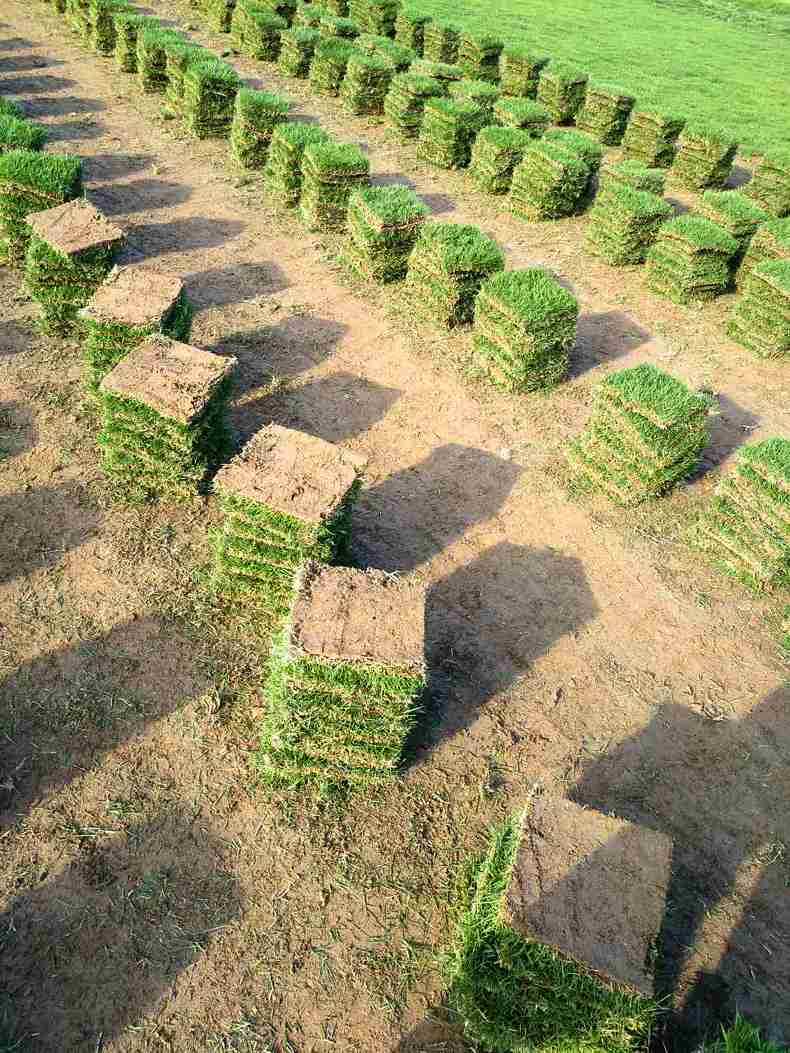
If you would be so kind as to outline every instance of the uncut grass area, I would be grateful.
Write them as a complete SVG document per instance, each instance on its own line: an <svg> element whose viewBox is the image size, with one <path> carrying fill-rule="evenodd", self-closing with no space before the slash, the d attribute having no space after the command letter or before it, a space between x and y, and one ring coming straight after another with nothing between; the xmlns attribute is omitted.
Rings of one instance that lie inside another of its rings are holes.
<svg viewBox="0 0 790 1053"><path fill-rule="evenodd" d="M435 17L487 32L495 32L508 43L517 43L549 56L573 61L598 79L617 82L637 95L640 103L656 104L689 117L720 123L738 137L741 155L747 156L788 144L787 113L790 96L786 73L790 39L790 4L746 2L738 5L721 0L697 4L682 0L611 0L605 5L588 0L567 0L562 4L549 0L467 0L462 7L453 0L419 0L418 6Z"/></svg>

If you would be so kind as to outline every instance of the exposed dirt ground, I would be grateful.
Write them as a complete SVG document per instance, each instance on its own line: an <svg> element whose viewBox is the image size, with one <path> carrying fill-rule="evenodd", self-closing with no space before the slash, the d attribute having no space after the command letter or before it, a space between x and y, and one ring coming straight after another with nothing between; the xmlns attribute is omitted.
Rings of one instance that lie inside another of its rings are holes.
<svg viewBox="0 0 790 1053"><path fill-rule="evenodd" d="M690 1039L738 1006L776 1037L790 1038L790 688L777 640L780 603L759 601L702 564L683 542L684 532L740 442L788 432L788 366L758 362L722 335L729 297L702 310L679 309L644 292L639 271L609 269L581 251L585 218L534 226L513 220L496 201L473 192L465 175L431 171L375 124L342 116L338 106L250 61L236 64L256 84L279 88L339 138L366 144L376 180L407 181L446 219L476 222L505 248L509 266L546 263L578 294L582 311L572 379L548 397L511 398L493 392L474 375L468 333L448 335L414 323L401 292L352 284L336 265L337 239L306 235L295 219L269 209L257 179L229 168L224 142L193 142L134 81L76 44L61 20L33 0L5 0L0 18L0 88L52 129L52 147L84 156L88 198L130 233L125 259L152 259L185 281L197 308L192 342L241 359L232 415L240 440L272 420L342 444L369 459L352 537L355 563L416 576L428 585L426 636L435 705L420 751L402 781L371 799L316 803L309 795L268 798L252 776L267 627L214 601L202 584L211 504L122 508L112 504L97 464L94 410L83 389L78 345L39 336L17 273L0 271L0 808L0 1038L42 1051L148 1050L455 1051L466 1048L443 1018L435 957L447 940L447 905L454 866L478 848L488 826L538 787L670 834L675 844L660 983L679 1007ZM561 478L561 446L586 420L594 384L607 370L648 360L719 397L704 465L696 478L670 498L628 513L572 496ZM163 1L156 12L195 25L195 16ZM228 40L196 34L219 50Z"/></svg>

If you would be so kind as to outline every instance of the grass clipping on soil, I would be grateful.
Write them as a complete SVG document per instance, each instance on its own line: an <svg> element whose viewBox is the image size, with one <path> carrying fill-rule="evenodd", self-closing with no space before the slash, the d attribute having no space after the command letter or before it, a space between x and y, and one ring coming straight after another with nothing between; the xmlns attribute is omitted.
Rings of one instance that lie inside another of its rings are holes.
<svg viewBox="0 0 790 1053"><path fill-rule="evenodd" d="M402 279L406 275L409 257L428 211L424 204L410 188L398 185L370 187L354 191L349 199L348 222L350 242L345 251L348 264L364 278L383 283Z"/></svg>
<svg viewBox="0 0 790 1053"><path fill-rule="evenodd" d="M440 82L433 78L405 72L394 77L384 103L384 114L388 124L400 141L407 142L418 138L423 120L425 106L428 100L443 96L444 90Z"/></svg>
<svg viewBox="0 0 790 1053"><path fill-rule="evenodd" d="M738 242L724 229L702 216L681 215L663 225L646 258L645 281L651 290L681 305L712 300L726 291L731 281L731 265L738 251Z"/></svg>
<svg viewBox="0 0 790 1053"><path fill-rule="evenodd" d="M660 227L673 216L672 206L660 197L647 191L635 190L623 184L615 184L604 194L597 197L590 214L586 237L586 249L612 265L617 266L642 263L658 234Z"/></svg>
<svg viewBox="0 0 790 1053"><path fill-rule="evenodd" d="M30 230L25 220L28 214L64 203L82 194L82 166L79 158L67 155L48 154L26 150L13 150L6 153L0 153L0 262L20 266L24 261L30 238Z"/></svg>
<svg viewBox="0 0 790 1053"><path fill-rule="evenodd" d="M244 168L253 169L260 169L264 167L272 136L277 126L286 121L291 104L288 100L272 93L240 87L235 99L233 120L230 136L231 153L235 161Z"/></svg>
<svg viewBox="0 0 790 1053"><path fill-rule="evenodd" d="M744 192L774 217L781 218L790 214L790 149L785 153L779 152L765 156L759 161L752 178L743 188Z"/></svg>
<svg viewBox="0 0 790 1053"><path fill-rule="evenodd" d="M302 163L302 185L300 201L300 215L306 226L313 231L339 231L345 229L350 196L355 189L369 185L369 160L359 147L351 144L320 143L305 147Z"/></svg>
<svg viewBox="0 0 790 1053"><path fill-rule="evenodd" d="M737 299L728 323L727 330L729 336L762 358L778 358L790 356L790 259L765 260L753 267L746 278L742 291Z"/></svg>
<svg viewBox="0 0 790 1053"><path fill-rule="evenodd" d="M684 117L648 109L633 109L622 142L624 156L628 159L639 161L651 168L668 168L674 159L676 141L685 123Z"/></svg>
<svg viewBox="0 0 790 1053"><path fill-rule="evenodd" d="M525 151L523 159L514 170L509 198L510 209L515 215L529 221L547 220L571 215L578 209L587 189L591 174L589 167L578 153L555 142L540 141L534 143Z"/></svg>
<svg viewBox="0 0 790 1053"><path fill-rule="evenodd" d="M470 163L473 141L486 120L486 111L475 103L444 98L434 98L426 101L421 127L417 151L420 158L444 169L453 169L465 167Z"/></svg>
<svg viewBox="0 0 790 1053"><path fill-rule="evenodd" d="M525 152L533 141L533 134L531 130L512 127L501 127L492 125L482 129L474 141L469 169L469 173L477 187L484 192L500 195L506 194L510 190L514 169L522 160Z"/></svg>
<svg viewBox="0 0 790 1053"><path fill-rule="evenodd" d="M302 187L302 159L306 147L330 142L328 134L317 125L298 122L287 122L276 126L270 144L264 174L264 190L267 196L282 207L293 208L298 205Z"/></svg>

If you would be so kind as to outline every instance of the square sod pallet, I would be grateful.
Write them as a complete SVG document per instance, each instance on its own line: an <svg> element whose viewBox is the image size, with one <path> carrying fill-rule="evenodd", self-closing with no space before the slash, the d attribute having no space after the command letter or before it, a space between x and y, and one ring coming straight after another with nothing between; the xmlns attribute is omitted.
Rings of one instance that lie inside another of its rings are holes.
<svg viewBox="0 0 790 1053"><path fill-rule="evenodd" d="M424 319L442 328L451 328L473 321L475 300L483 282L493 274L504 269L504 257L499 247L476 227L458 224L431 222L423 224L409 259L407 275L408 291L411 307Z"/></svg>
<svg viewBox="0 0 790 1053"><path fill-rule="evenodd" d="M90 41L91 47L100 54L109 56L114 53L116 41L116 33L114 16L123 12L132 13L134 9L127 0L91 0L89 10L91 28Z"/></svg>
<svg viewBox="0 0 790 1053"><path fill-rule="evenodd" d="M671 870L672 842L668 837L645 827L587 809L562 798L539 796L494 831L486 854L476 866L468 868L454 909L455 931L445 966L449 1010L469 1042L481 1048L502 1053L518 1050L547 1053L570 1048L608 1053L647 1047L657 1016L654 978L646 962L653 961L666 907Z"/></svg>
<svg viewBox="0 0 790 1053"><path fill-rule="evenodd" d="M264 191L269 198L281 207L292 208L297 207L301 195L302 181L302 163L304 151L308 146L330 142L328 134L317 125L298 122L287 122L276 127L270 143L264 174Z"/></svg>
<svg viewBox="0 0 790 1053"><path fill-rule="evenodd" d="M707 188L722 188L730 173L737 150L738 144L727 132L710 126L688 122L679 135L678 147L669 176L675 183L688 190L699 190Z"/></svg>
<svg viewBox="0 0 790 1053"><path fill-rule="evenodd" d="M355 40L355 47L366 54L374 55L378 58L386 62L393 75L401 72L405 72L418 57L415 52L396 43L386 37L373 34L363 34Z"/></svg>
<svg viewBox="0 0 790 1053"><path fill-rule="evenodd" d="M100 447L103 471L126 497L138 499L159 496L187 499L203 489L210 472L225 459L231 442L225 420L226 403L238 360L217 355L155 334L121 359L104 377L99 385L102 425L97 441Z"/></svg>
<svg viewBox="0 0 790 1053"><path fill-rule="evenodd" d="M635 98L619 86L590 82L587 87L584 103L576 119L576 124L579 129L593 136L604 145L619 145L622 141L631 111L635 103Z"/></svg>
<svg viewBox="0 0 790 1053"><path fill-rule="evenodd" d="M395 25L395 39L396 43L413 51L418 56L422 56L424 52L424 36L425 28L432 20L429 15L414 9L403 9L398 12Z"/></svg>
<svg viewBox="0 0 790 1053"><path fill-rule="evenodd" d="M681 215L663 225L646 258L645 281L651 290L681 305L697 302L707 302L723 294L730 284L731 264L738 251L738 242L725 230L702 216Z"/></svg>
<svg viewBox="0 0 790 1053"><path fill-rule="evenodd" d="M737 298L728 323L727 332L736 341L763 358L777 358L790 356L790 259L762 261L752 268L745 280L742 291Z"/></svg>
<svg viewBox="0 0 790 1053"><path fill-rule="evenodd" d="M445 92L449 90L450 85L456 81L460 81L463 77L463 73L460 67L456 64L437 62L424 58L415 60L411 66L409 72L419 76L429 77L438 81L442 86Z"/></svg>
<svg viewBox="0 0 790 1053"><path fill-rule="evenodd" d="M365 187L353 192L350 198L347 219L350 241L345 251L346 262L365 279L384 283L399 280L406 276L409 257L429 209L409 187L398 185Z"/></svg>
<svg viewBox="0 0 790 1053"><path fill-rule="evenodd" d="M651 168L669 168L675 157L677 139L686 122L684 117L651 109L639 108L632 110L622 141L623 154L625 158L639 161Z"/></svg>
<svg viewBox="0 0 790 1053"><path fill-rule="evenodd" d="M276 127L286 121L291 105L289 101L273 93L240 87L235 99L233 121L230 136L231 156L241 166L248 169L263 169L272 137Z"/></svg>
<svg viewBox="0 0 790 1053"><path fill-rule="evenodd" d="M278 62L279 70L283 75L305 80L308 76L316 45L321 38L318 29L305 26L298 26L281 34L281 47Z"/></svg>
<svg viewBox="0 0 790 1053"><path fill-rule="evenodd" d="M711 503L692 530L692 541L721 568L751 588L764 591L790 587L790 441L779 437L741 447L734 469L724 476Z"/></svg>
<svg viewBox="0 0 790 1053"><path fill-rule="evenodd" d="M720 191L705 190L698 205L699 213L712 221L732 235L738 243L738 250L731 264L734 269L738 268L749 246L751 240L759 227L771 218L756 202L737 190Z"/></svg>
<svg viewBox="0 0 790 1053"><path fill-rule="evenodd" d="M484 282L475 303L473 341L478 363L496 383L511 391L526 392L548 388L560 382L568 370L570 352L575 342L579 308L576 298L542 268L499 272Z"/></svg>
<svg viewBox="0 0 790 1053"><path fill-rule="evenodd" d="M474 103L445 98L428 99L425 105L417 151L420 158L444 169L462 168L468 166L475 137L486 122L486 112Z"/></svg>
<svg viewBox="0 0 790 1053"><path fill-rule="evenodd" d="M144 30L156 28L158 23L155 18L126 10L114 14L113 19L115 30L115 44L114 57L116 66L120 71L133 74L137 73L138 68L137 51L139 37Z"/></svg>
<svg viewBox="0 0 790 1053"><path fill-rule="evenodd" d="M428 61L445 64L455 64L457 60L460 41L462 31L460 27L450 23L435 21L431 21L425 24L423 31L423 57Z"/></svg>
<svg viewBox="0 0 790 1053"><path fill-rule="evenodd" d="M664 195L665 183L665 175L664 170L657 168L651 168L639 161L632 159L626 159L621 161L606 164L600 169L597 196L602 197L616 186L625 186L635 190L646 191L659 196Z"/></svg>
<svg viewBox="0 0 790 1053"><path fill-rule="evenodd" d="M490 125L481 130L474 141L469 168L469 172L475 185L483 192L500 195L507 194L510 189L515 168L522 160L525 152L533 142L533 133L526 129Z"/></svg>
<svg viewBox="0 0 790 1053"><path fill-rule="evenodd" d="M0 155L0 262L18 267L23 264L30 239L30 231L25 220L29 214L61 204L82 195L82 168L80 159L69 155L48 154L27 150L12 150Z"/></svg>
<svg viewBox="0 0 790 1053"><path fill-rule="evenodd" d="M465 77L471 80L480 80L492 83L498 82L500 78L499 69L500 57L504 47L504 42L493 35L463 32L459 42L457 63L461 66Z"/></svg>
<svg viewBox="0 0 790 1053"><path fill-rule="evenodd" d="M785 152L777 151L763 156L756 166L751 179L742 190L773 217L780 218L790 215L790 149Z"/></svg>
<svg viewBox="0 0 790 1053"><path fill-rule="evenodd" d="M20 149L35 152L41 151L47 140L48 135L46 127L9 114L0 113L0 153L6 153L12 150Z"/></svg>
<svg viewBox="0 0 790 1053"><path fill-rule="evenodd" d="M407 740L417 721L426 684L424 653L425 590L422 585L381 572L328 567L309 562L296 578L297 595L285 626L276 639L265 694L268 709L261 734L259 769L264 780L275 787L288 788L310 783L325 787L342 786L359 789L392 781L401 766Z"/></svg>
<svg viewBox="0 0 790 1053"><path fill-rule="evenodd" d="M665 493L694 470L707 440L706 418L709 406L707 399L690 391L683 383L647 363L610 374L598 385L591 416L585 431L567 447L568 462L581 483L604 494L609 500L624 506L634 505Z"/></svg>
<svg viewBox="0 0 790 1053"><path fill-rule="evenodd" d="M124 233L84 199L75 199L47 210L28 215L26 220L31 232L25 263L25 287L41 308L41 327L48 332L63 334L71 330L76 322L78 310L86 304L111 269L124 240Z"/></svg>
<svg viewBox="0 0 790 1053"><path fill-rule="evenodd" d="M571 215L578 210L589 185L591 171L579 154L556 143L539 140L525 150L523 159L514 169L509 198L509 206L514 215L529 221L554 219Z"/></svg>
<svg viewBox="0 0 790 1053"><path fill-rule="evenodd" d="M279 619L286 615L293 598L294 573L307 561L331 562L348 548L352 508L361 484L360 477L366 459L316 437L272 424L262 429L217 473L213 485L222 515L222 525L213 533L214 563L211 582L226 596L258 603Z"/></svg>
<svg viewBox="0 0 790 1053"><path fill-rule="evenodd" d="M352 114L360 116L371 116L383 114L384 101L390 86L393 74L392 66L384 59L374 54L355 53L350 56L346 68L346 72L340 88L340 97L346 109Z"/></svg>
<svg viewBox="0 0 790 1053"><path fill-rule="evenodd" d="M187 130L198 139L215 138L225 138L229 136L234 117L235 99L241 84L239 76L231 66L218 60L195 61L187 67L184 78L183 114Z"/></svg>
<svg viewBox="0 0 790 1053"><path fill-rule="evenodd" d="M156 26L142 27L137 34L136 73L138 85L143 92L149 94L165 94L167 87L167 64L166 45L176 43L183 44L187 42L181 33Z"/></svg>
<svg viewBox="0 0 790 1053"><path fill-rule="evenodd" d="M546 107L534 100L528 98L507 96L499 99L494 104L492 114L494 122L504 127L522 129L528 131L533 138L541 138L548 128L551 122L551 114Z"/></svg>
<svg viewBox="0 0 790 1053"><path fill-rule="evenodd" d="M736 284L739 289L743 286L751 270L758 264L768 260L781 259L790 260L790 217L769 221L758 228L751 240L735 277Z"/></svg>
<svg viewBox="0 0 790 1053"><path fill-rule="evenodd" d="M217 32L229 33L236 4L236 0L203 0L204 10L209 22L210 27Z"/></svg>
<svg viewBox="0 0 790 1053"><path fill-rule="evenodd" d="M251 0L239 0L234 11L231 27L231 35L238 50L249 57L260 61L275 62L279 56L282 33L288 29L288 22L269 8L263 7Z"/></svg>
<svg viewBox="0 0 790 1053"><path fill-rule="evenodd" d="M333 37L320 40L316 45L309 75L310 85L317 94L335 97L339 95L342 82L345 76L349 60L355 49L352 42Z"/></svg>
<svg viewBox="0 0 790 1053"><path fill-rule="evenodd" d="M500 58L500 87L503 95L533 99L537 98L540 76L542 71L549 62L549 58L529 50L508 45L504 49Z"/></svg>
<svg viewBox="0 0 790 1053"><path fill-rule="evenodd" d="M302 163L302 185L300 201L300 215L307 228L314 231L342 231L346 226L349 199L353 191L369 185L369 160L359 147L349 144L322 143L306 146Z"/></svg>
<svg viewBox="0 0 790 1053"><path fill-rule="evenodd" d="M597 196L589 218L585 246L591 253L600 257L613 266L635 265L643 263L650 248L654 242L662 225L673 217L673 207L662 198L647 191L635 190L621 183L615 183L606 193Z"/></svg>
<svg viewBox="0 0 790 1053"><path fill-rule="evenodd" d="M499 89L493 84L483 80L463 79L451 83L448 88L449 97L458 101L472 103L480 109L484 117L485 124L493 124L493 109L500 96Z"/></svg>
<svg viewBox="0 0 790 1053"><path fill-rule="evenodd" d="M384 114L388 125L398 140L402 142L413 141L419 137L426 103L429 99L441 97L444 93L443 85L436 79L405 72L394 77L384 103Z"/></svg>
<svg viewBox="0 0 790 1053"><path fill-rule="evenodd" d="M541 69L538 86L537 100L547 107L551 113L553 122L560 125L571 123L584 104L588 75L582 70L570 64L553 59Z"/></svg>

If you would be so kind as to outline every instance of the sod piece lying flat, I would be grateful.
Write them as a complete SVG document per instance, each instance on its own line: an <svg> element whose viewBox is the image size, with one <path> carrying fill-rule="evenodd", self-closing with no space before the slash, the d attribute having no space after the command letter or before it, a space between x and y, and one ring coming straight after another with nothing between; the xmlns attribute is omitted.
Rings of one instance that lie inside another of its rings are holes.
<svg viewBox="0 0 790 1053"><path fill-rule="evenodd" d="M651 168L667 168L672 164L675 154L677 138L686 123L684 117L647 108L639 108L632 111L622 141L622 145L625 158L639 161Z"/></svg>
<svg viewBox="0 0 790 1053"><path fill-rule="evenodd" d="M590 168L576 151L567 149L558 143L539 140L525 150L523 159L514 170L509 198L510 208L515 215L530 221L553 219L570 215L577 211L587 190L591 175Z"/></svg>
<svg viewBox="0 0 790 1053"><path fill-rule="evenodd" d="M485 192L495 194L505 194L510 190L514 169L523 160L524 153L533 140L533 131L525 129L491 125L481 130L474 141L469 168L469 173L477 187Z"/></svg>
<svg viewBox="0 0 790 1053"><path fill-rule="evenodd" d="M319 231L343 230L346 225L349 200L353 191L369 185L369 159L358 147L350 144L320 143L306 146L302 162L302 185L299 205L301 219L310 230Z"/></svg>
<svg viewBox="0 0 790 1053"><path fill-rule="evenodd" d="M138 68L137 59L138 36L143 30L154 28L159 24L155 18L143 15L127 10L122 10L113 14L113 21L115 29L115 47L114 56L116 65L121 72L136 73Z"/></svg>
<svg viewBox="0 0 790 1053"><path fill-rule="evenodd" d="M646 258L645 280L650 289L680 304L709 301L726 292L730 282L731 264L738 251L738 242L725 230L704 217L691 215L681 215L663 225Z"/></svg>
<svg viewBox="0 0 790 1053"><path fill-rule="evenodd" d="M22 149L35 152L42 149L47 139L47 129L42 125L9 115L0 113L0 153L5 153L11 150Z"/></svg>
<svg viewBox="0 0 790 1053"><path fill-rule="evenodd" d="M726 132L711 126L688 122L684 127L678 139L678 149L672 165L670 176L673 181L686 189L695 190L723 187L730 173L733 161L737 152L738 143Z"/></svg>
<svg viewBox="0 0 790 1053"><path fill-rule="evenodd" d="M598 196L603 196L612 188L617 185L623 185L635 190L646 191L659 196L663 195L665 187L665 175L663 170L658 168L651 168L639 161L632 159L626 159L619 162L605 164L599 172Z"/></svg>
<svg viewBox="0 0 790 1053"><path fill-rule="evenodd" d="M503 95L533 99L537 97L540 76L541 72L548 63L550 58L526 49L507 45L504 49L500 58L500 87Z"/></svg>
<svg viewBox="0 0 790 1053"><path fill-rule="evenodd" d="M528 130L534 138L541 138L551 123L551 114L545 106L531 99L522 97L503 97L496 101L493 108L493 118L497 124L507 127Z"/></svg>
<svg viewBox="0 0 790 1053"><path fill-rule="evenodd" d="M763 358L778 358L790 355L790 259L762 261L752 268L745 280L742 291L737 299L728 323L727 332L731 337Z"/></svg>
<svg viewBox="0 0 790 1053"><path fill-rule="evenodd" d="M561 125L571 123L584 104L588 74L573 65L557 60L553 60L540 70L537 99L550 110L554 123Z"/></svg>
<svg viewBox="0 0 790 1053"><path fill-rule="evenodd" d="M475 103L443 98L433 98L426 101L421 127L417 151L419 157L441 168L449 169L466 167L470 162L472 145L477 134L486 122L486 112Z"/></svg>
<svg viewBox="0 0 790 1053"><path fill-rule="evenodd" d="M186 43L184 36L176 31L161 28L156 25L141 27L137 33L136 69L138 85L143 92L150 94L165 94L167 87L167 68L166 45L170 43Z"/></svg>
<svg viewBox="0 0 790 1053"><path fill-rule="evenodd" d="M231 155L238 164L247 169L262 169L265 164L270 142L276 127L287 120L291 105L289 101L273 93L240 87L235 99L233 121L230 136Z"/></svg>
<svg viewBox="0 0 790 1053"><path fill-rule="evenodd" d="M278 62L278 68L283 75L303 79L307 78L317 42L321 39L319 31L314 28L303 26L298 26L281 34L281 47Z"/></svg>
<svg viewBox="0 0 790 1053"><path fill-rule="evenodd" d="M270 144L264 174L264 190L267 196L282 207L293 208L299 203L302 185L302 161L305 148L310 145L329 142L329 136L318 125L299 122L288 122L276 126Z"/></svg>
<svg viewBox="0 0 790 1053"><path fill-rule="evenodd" d="M309 75L310 85L317 94L337 97L340 92L340 87L346 72L348 62L355 49L352 42L340 38L330 37L319 41L315 48Z"/></svg>
<svg viewBox="0 0 790 1053"><path fill-rule="evenodd" d="M499 81L499 62L504 46L504 42L493 35L481 33L463 32L459 41L457 62L461 67L465 77L471 80L479 80L495 83Z"/></svg>
<svg viewBox="0 0 790 1053"><path fill-rule="evenodd" d="M184 94L183 109L186 127L197 139L229 137L234 115L235 97L241 85L240 78L232 66L218 60L195 61L187 67L184 77Z"/></svg>
<svg viewBox="0 0 790 1053"><path fill-rule="evenodd" d="M384 114L389 126L400 141L407 142L418 138L424 114L425 103L430 99L442 96L444 92L442 84L436 79L405 72L394 77L384 103Z"/></svg>
<svg viewBox="0 0 790 1053"><path fill-rule="evenodd" d="M744 186L743 191L774 217L780 218L790 215L790 149L784 152L778 150L762 157L753 173L752 179Z"/></svg>
<svg viewBox="0 0 790 1053"><path fill-rule="evenodd" d="M619 145L622 141L631 111L636 99L620 86L590 82L587 86L584 103L576 119L576 124L579 129L593 136L604 145Z"/></svg>
<svg viewBox="0 0 790 1053"><path fill-rule="evenodd" d="M458 50L462 31L459 26L445 22L431 21L424 25L423 34L423 55L425 59L435 63L453 64L457 63Z"/></svg>
<svg viewBox="0 0 790 1053"><path fill-rule="evenodd" d="M409 257L428 211L425 205L409 187L397 185L371 187L355 190L350 197L347 221L350 237L345 256L350 266L366 279L381 282L400 280L406 276Z"/></svg>
<svg viewBox="0 0 790 1053"><path fill-rule="evenodd" d="M64 203L82 194L82 166L79 158L67 155L50 154L20 149L0 154L0 262L20 266L24 261L31 234L25 219L29 214Z"/></svg>
<svg viewBox="0 0 790 1053"><path fill-rule="evenodd" d="M592 209L585 243L587 250L615 266L643 264L649 249L655 240L662 225L672 218L673 210L670 204L658 196L647 191L635 190L621 183L615 183L606 193L597 196Z"/></svg>
<svg viewBox="0 0 790 1053"><path fill-rule="evenodd" d="M415 52L417 56L422 56L424 52L424 29L432 20L430 16L415 9L403 9L398 12L395 24L395 40L398 44Z"/></svg>
<svg viewBox="0 0 790 1053"><path fill-rule="evenodd" d="M758 264L767 260L776 259L790 259L790 217L782 219L773 220L759 227L751 239L740 266L736 274L736 284L739 289L743 286L751 270Z"/></svg>
<svg viewBox="0 0 790 1053"><path fill-rule="evenodd" d="M358 53L350 55L346 68L345 75L340 88L340 97L346 109L354 115L379 115L383 113L384 100L391 84L393 72L390 63L375 54Z"/></svg>

